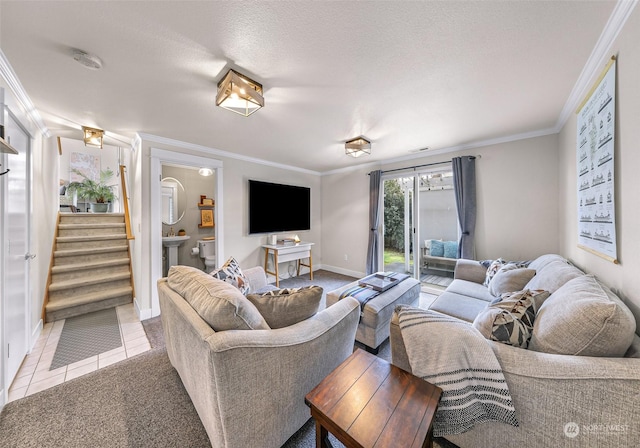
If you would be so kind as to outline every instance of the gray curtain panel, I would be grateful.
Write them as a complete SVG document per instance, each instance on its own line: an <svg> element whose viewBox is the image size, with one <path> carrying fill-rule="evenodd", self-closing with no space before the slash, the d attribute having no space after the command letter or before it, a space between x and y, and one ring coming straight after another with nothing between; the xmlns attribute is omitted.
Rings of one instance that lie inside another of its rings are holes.
<svg viewBox="0 0 640 448"><path fill-rule="evenodd" d="M378 235L379 215L380 209L379 204L381 181L381 170L377 170L370 173L370 186L369 209L369 234L366 267L366 274L369 275L379 271L378 260L378 250L380 242Z"/></svg>
<svg viewBox="0 0 640 448"><path fill-rule="evenodd" d="M475 227L477 211L476 206L476 189L475 160L475 156L465 156L452 158L453 179L457 210L458 220L461 232L458 248L458 258L469 259L475 259Z"/></svg>

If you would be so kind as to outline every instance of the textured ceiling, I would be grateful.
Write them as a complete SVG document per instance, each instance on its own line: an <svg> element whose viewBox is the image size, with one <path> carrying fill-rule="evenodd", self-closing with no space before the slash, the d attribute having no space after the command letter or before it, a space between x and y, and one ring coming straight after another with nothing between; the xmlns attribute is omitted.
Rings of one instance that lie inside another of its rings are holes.
<svg viewBox="0 0 640 448"><path fill-rule="evenodd" d="M95 126L126 137L142 132L321 172L368 162L406 156L421 148L441 149L489 139L553 128L613 9L614 1L515 1L331 2L87 1L3 1L0 5L0 46L35 105L54 135L80 138L79 125ZM233 66L264 85L265 107L247 119L215 106L216 83L229 67ZM362 134L373 142L372 155L354 159L344 154L344 141ZM100 56L104 65L100 71L87 70L71 58L74 47Z"/></svg>

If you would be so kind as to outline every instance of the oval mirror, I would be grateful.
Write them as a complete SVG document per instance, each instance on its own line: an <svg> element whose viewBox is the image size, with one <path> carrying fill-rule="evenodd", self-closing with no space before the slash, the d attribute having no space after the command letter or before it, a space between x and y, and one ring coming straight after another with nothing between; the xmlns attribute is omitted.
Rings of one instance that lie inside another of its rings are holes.
<svg viewBox="0 0 640 448"><path fill-rule="evenodd" d="M186 207L186 193L183 186L180 181L172 177L166 177L161 180L162 202L162 222L166 225L174 225L182 219L185 213Z"/></svg>

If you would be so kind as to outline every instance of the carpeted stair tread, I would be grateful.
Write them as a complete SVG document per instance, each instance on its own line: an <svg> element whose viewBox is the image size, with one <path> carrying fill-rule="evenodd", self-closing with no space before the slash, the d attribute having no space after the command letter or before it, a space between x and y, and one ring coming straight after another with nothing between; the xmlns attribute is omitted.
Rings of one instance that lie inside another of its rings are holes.
<svg viewBox="0 0 640 448"><path fill-rule="evenodd" d="M125 251L129 249L127 244L122 245L110 246L94 248L76 249L72 249L58 250L54 251L54 257L78 256L95 254L100 253L107 253L112 252Z"/></svg>
<svg viewBox="0 0 640 448"><path fill-rule="evenodd" d="M122 223L113 222L111 223L74 223L60 224L58 229L65 230L85 229L90 228L117 228L121 227L124 228L126 224Z"/></svg>
<svg viewBox="0 0 640 448"><path fill-rule="evenodd" d="M84 242L100 240L98 241L113 240L117 240L126 239L126 233L119 234L92 235L75 236L56 237L57 244L58 243Z"/></svg>
<svg viewBox="0 0 640 448"><path fill-rule="evenodd" d="M126 287L110 288L102 291L51 300L47 303L46 308L47 313L48 313L75 306L80 306L89 303L97 302L108 299L132 294L133 290L131 286L124 286Z"/></svg>
<svg viewBox="0 0 640 448"><path fill-rule="evenodd" d="M95 275L84 278L79 278L50 284L49 289L50 292L76 288L119 280L127 279L131 276L130 272L125 272L121 273L115 273L103 275Z"/></svg>
<svg viewBox="0 0 640 448"><path fill-rule="evenodd" d="M124 257L123 258L113 259L95 262L74 264L62 265L55 266L51 269L52 274L57 274L77 271L84 270L97 269L115 266L124 265L128 265L130 262L128 258Z"/></svg>

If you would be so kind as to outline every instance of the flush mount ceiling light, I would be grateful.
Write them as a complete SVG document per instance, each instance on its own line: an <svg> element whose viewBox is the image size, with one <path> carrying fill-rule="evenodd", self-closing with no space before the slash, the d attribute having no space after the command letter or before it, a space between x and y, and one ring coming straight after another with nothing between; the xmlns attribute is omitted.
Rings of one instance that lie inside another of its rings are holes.
<svg viewBox="0 0 640 448"><path fill-rule="evenodd" d="M224 108L244 116L248 116L264 106L263 90L262 85L244 75L240 74L231 68L227 73L218 83L218 90L216 100L216 105Z"/></svg>
<svg viewBox="0 0 640 448"><path fill-rule="evenodd" d="M73 58L79 63L85 67L92 70L99 70L102 66L102 61L98 56L91 54L85 52L80 50L73 50Z"/></svg>
<svg viewBox="0 0 640 448"><path fill-rule="evenodd" d="M209 168L204 168L204 167L199 169L199 175L204 176L210 176L213 174L213 170Z"/></svg>
<svg viewBox="0 0 640 448"><path fill-rule="evenodd" d="M359 157L365 154L371 154L371 142L361 136L354 139L350 140L345 143L345 153L355 158Z"/></svg>
<svg viewBox="0 0 640 448"><path fill-rule="evenodd" d="M99 129L87 127L82 126L83 134L83 138L85 146L95 147L102 149L103 145L103 139L104 131Z"/></svg>

